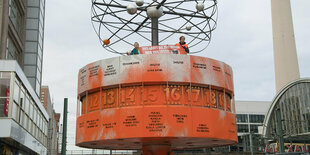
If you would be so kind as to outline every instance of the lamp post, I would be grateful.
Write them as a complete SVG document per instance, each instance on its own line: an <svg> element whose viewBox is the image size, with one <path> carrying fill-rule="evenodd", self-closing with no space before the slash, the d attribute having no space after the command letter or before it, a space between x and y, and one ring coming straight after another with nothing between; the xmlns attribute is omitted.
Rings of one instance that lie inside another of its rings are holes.
<svg viewBox="0 0 310 155"><path fill-rule="evenodd" d="M282 124L281 113L280 108L277 108L276 111L276 121L277 131L276 129L279 145L279 149L280 153L284 153L284 144L283 133Z"/></svg>
<svg viewBox="0 0 310 155"><path fill-rule="evenodd" d="M253 146L253 133L251 130L249 135L250 143L250 149L251 155L254 155Z"/></svg>

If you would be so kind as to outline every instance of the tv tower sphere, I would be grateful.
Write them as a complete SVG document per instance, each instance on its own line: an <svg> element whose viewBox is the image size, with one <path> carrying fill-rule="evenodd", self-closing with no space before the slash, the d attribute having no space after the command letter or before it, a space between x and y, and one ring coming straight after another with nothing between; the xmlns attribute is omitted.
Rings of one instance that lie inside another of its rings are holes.
<svg viewBox="0 0 310 155"><path fill-rule="evenodd" d="M217 0L188 0L184 1L166 0L157 1L149 0L92 0L92 16L91 18L93 26L99 38L100 42L105 49L110 52L120 54L125 54L120 47L129 49L133 46L134 42L138 42L141 46L174 44L178 42L180 36L185 36L186 42L191 50L191 54L205 50L211 40L212 31L216 28L217 14ZM104 39L112 41L110 44L104 44Z"/></svg>

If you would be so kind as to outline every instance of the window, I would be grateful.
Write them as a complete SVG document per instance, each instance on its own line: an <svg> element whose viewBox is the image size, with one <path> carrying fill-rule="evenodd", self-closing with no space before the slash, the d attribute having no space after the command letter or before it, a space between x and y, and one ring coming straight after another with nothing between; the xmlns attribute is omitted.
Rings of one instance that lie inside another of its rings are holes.
<svg viewBox="0 0 310 155"><path fill-rule="evenodd" d="M249 132L249 128L247 124L238 124L237 127L237 132L242 133L248 133Z"/></svg>
<svg viewBox="0 0 310 155"><path fill-rule="evenodd" d="M35 122L33 125L33 136L36 137L37 128L36 127Z"/></svg>
<svg viewBox="0 0 310 155"><path fill-rule="evenodd" d="M258 126L260 125L250 125L250 131L256 133L258 133Z"/></svg>
<svg viewBox="0 0 310 155"><path fill-rule="evenodd" d="M8 116L9 104L10 87L10 73L0 72L0 117L6 117ZM7 74L9 75L4 75Z"/></svg>
<svg viewBox="0 0 310 155"><path fill-rule="evenodd" d="M19 109L19 121L18 121L21 126L23 125L24 117L24 113L22 109Z"/></svg>
<svg viewBox="0 0 310 155"><path fill-rule="evenodd" d="M44 130L45 134L46 136L47 134L48 126L47 125L47 121L45 121L45 132Z"/></svg>
<svg viewBox="0 0 310 155"><path fill-rule="evenodd" d="M27 52L31 52L35 53L37 50L37 42L26 42L25 45L25 51ZM35 55L37 54L31 54L28 59L32 58L31 59L29 62L32 62L29 64L33 64L36 60L35 61L36 56ZM26 53L29 54L31 53Z"/></svg>
<svg viewBox="0 0 310 155"><path fill-rule="evenodd" d="M14 27L17 32L18 33L20 34L21 33L21 29L22 19L20 11L17 7L14 0L10 0L9 3L9 18L11 21Z"/></svg>
<svg viewBox="0 0 310 155"><path fill-rule="evenodd" d="M31 128L32 126L31 127L32 123L31 125L32 122L29 117L28 120L27 130L31 133Z"/></svg>
<svg viewBox="0 0 310 155"><path fill-rule="evenodd" d="M19 120L18 121L19 117L19 111L18 113L19 109L19 106L14 102L12 106L12 118L18 122Z"/></svg>
<svg viewBox="0 0 310 155"><path fill-rule="evenodd" d="M40 128L43 132L44 123L43 120L43 116L41 114L41 121Z"/></svg>
<svg viewBox="0 0 310 155"><path fill-rule="evenodd" d="M0 117L7 117L8 116L9 104L9 98L0 98Z"/></svg>
<svg viewBox="0 0 310 155"><path fill-rule="evenodd" d="M33 114L33 103L31 99L30 102L31 100L30 106L30 110L29 115L31 120L33 120L34 119Z"/></svg>
<svg viewBox="0 0 310 155"><path fill-rule="evenodd" d="M38 39L38 31L34 30L27 30L26 33L26 40L29 41L37 41Z"/></svg>
<svg viewBox="0 0 310 155"><path fill-rule="evenodd" d="M28 0L27 3L28 1L28 6L34 6L39 7L40 1L41 0Z"/></svg>
<svg viewBox="0 0 310 155"><path fill-rule="evenodd" d="M247 123L248 121L248 115L246 114L238 114L236 115L237 123Z"/></svg>
<svg viewBox="0 0 310 155"><path fill-rule="evenodd" d="M27 9L27 17L34 18L38 18L39 16L39 8L29 7Z"/></svg>
<svg viewBox="0 0 310 155"><path fill-rule="evenodd" d="M38 127L36 127L36 136L35 136L38 140L39 138L40 131Z"/></svg>
<svg viewBox="0 0 310 155"><path fill-rule="evenodd" d="M24 110L25 106L24 104L25 96L25 92L23 91L25 91L23 87L21 87L21 89L19 97L20 99L19 98L21 108Z"/></svg>
<svg viewBox="0 0 310 155"><path fill-rule="evenodd" d="M38 19L27 19L26 24L26 28L29 29L38 29L39 27L39 23Z"/></svg>
<svg viewBox="0 0 310 155"><path fill-rule="evenodd" d="M33 114L34 112L33 117L34 115L33 120L36 125L37 123L37 112L35 106L34 109Z"/></svg>
<svg viewBox="0 0 310 155"><path fill-rule="evenodd" d="M35 125L33 121L31 121L31 131L33 132L31 132L34 137L35 134Z"/></svg>
<svg viewBox="0 0 310 155"><path fill-rule="evenodd" d="M264 121L264 115L249 115L250 121L250 123L263 123Z"/></svg>
<svg viewBox="0 0 310 155"><path fill-rule="evenodd" d="M14 90L13 94L14 92L13 98L16 103L19 104L19 94L20 88L17 82L18 81L15 81L14 86Z"/></svg>
<svg viewBox="0 0 310 155"><path fill-rule="evenodd" d="M27 129L28 121L28 116L26 115L24 115L23 127L26 129Z"/></svg>
<svg viewBox="0 0 310 155"><path fill-rule="evenodd" d="M25 108L25 112L28 116L30 112L29 111L29 100L28 95L25 99L24 104Z"/></svg>
<svg viewBox="0 0 310 155"><path fill-rule="evenodd" d="M40 130L42 126L42 117L40 113L39 118L38 126Z"/></svg>
<svg viewBox="0 0 310 155"><path fill-rule="evenodd" d="M24 59L24 64L27 65L28 69L27 67L27 71L29 68L30 70L32 69L28 67L33 67L30 65L33 65L36 61L36 54L26 53L25 52ZM34 71L32 74L36 75L35 74ZM26 70L25 72L27 72Z"/></svg>
<svg viewBox="0 0 310 155"><path fill-rule="evenodd" d="M26 76L30 76L34 77L36 74L36 66L24 66L24 71L26 75ZM32 84L35 84L35 82L32 83L30 80L32 86Z"/></svg>
<svg viewBox="0 0 310 155"><path fill-rule="evenodd" d="M6 54L5 59L12 60L17 60L20 65L22 66L21 64L22 60L20 59L22 59L21 52L17 51L17 49L15 45L12 41L10 37L10 35L7 39L7 41Z"/></svg>
<svg viewBox="0 0 310 155"><path fill-rule="evenodd" d="M1 77L0 82L0 97L9 97L10 83L10 79L2 79Z"/></svg>

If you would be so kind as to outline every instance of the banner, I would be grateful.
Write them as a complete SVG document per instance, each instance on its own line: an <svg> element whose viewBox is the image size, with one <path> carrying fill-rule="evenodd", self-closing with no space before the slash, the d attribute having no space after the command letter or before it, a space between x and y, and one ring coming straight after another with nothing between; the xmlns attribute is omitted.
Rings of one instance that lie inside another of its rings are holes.
<svg viewBox="0 0 310 155"><path fill-rule="evenodd" d="M159 45L155 46L144 46L139 48L140 55L141 54L187 54L184 49L177 45Z"/></svg>

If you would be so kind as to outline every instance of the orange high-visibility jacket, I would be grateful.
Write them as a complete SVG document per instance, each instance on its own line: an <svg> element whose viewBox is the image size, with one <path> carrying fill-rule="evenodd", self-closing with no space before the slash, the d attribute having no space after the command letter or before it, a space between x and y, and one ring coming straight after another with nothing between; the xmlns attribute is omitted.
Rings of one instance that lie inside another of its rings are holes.
<svg viewBox="0 0 310 155"><path fill-rule="evenodd" d="M189 49L187 44L184 42L184 44L182 44L179 42L175 45L180 46L180 48L182 52L181 53L183 52L184 54L184 52L189 53Z"/></svg>

